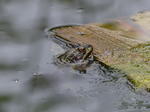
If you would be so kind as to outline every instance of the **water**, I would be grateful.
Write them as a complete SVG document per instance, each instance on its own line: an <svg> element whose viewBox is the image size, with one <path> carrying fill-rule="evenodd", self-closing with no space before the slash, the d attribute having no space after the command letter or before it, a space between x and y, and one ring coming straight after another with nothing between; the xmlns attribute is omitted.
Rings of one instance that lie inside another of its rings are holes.
<svg viewBox="0 0 150 112"><path fill-rule="evenodd" d="M148 9L150 6L149 0L128 0L124 1L118 0L50 0L26 0L22 1L14 0L1 0L0 3L0 71L0 112L64 112L68 111L75 112L137 112L150 112L150 102L149 93L144 92L140 93L131 88L127 82L128 82L119 71L114 71L106 69L105 67L96 63L87 69L87 74L81 74L71 68L59 68L53 64L53 56L64 52L65 50L45 36L47 35L43 30L49 27L70 24L83 24L93 22L102 22L106 19L124 17L129 16L142 10ZM78 33L82 35L82 32Z"/></svg>

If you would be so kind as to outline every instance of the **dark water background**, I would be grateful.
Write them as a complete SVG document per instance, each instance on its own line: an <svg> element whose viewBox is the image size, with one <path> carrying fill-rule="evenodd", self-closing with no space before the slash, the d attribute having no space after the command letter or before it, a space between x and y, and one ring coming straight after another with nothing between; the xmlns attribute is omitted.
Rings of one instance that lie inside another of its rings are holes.
<svg viewBox="0 0 150 112"><path fill-rule="evenodd" d="M83 24L93 22L102 22L107 19L122 17L128 17L142 10L150 8L150 0L1 0L0 3L0 112L72 112L150 112L150 98L148 93L141 94L134 91L129 87L125 78L121 77L121 74L116 71L107 71L104 67L94 63L90 68L87 69L87 74L80 74L70 68L59 68L53 64L53 56L65 51L59 45L47 38L44 29L51 26L76 23L79 24ZM111 76L119 77L118 79Z"/></svg>

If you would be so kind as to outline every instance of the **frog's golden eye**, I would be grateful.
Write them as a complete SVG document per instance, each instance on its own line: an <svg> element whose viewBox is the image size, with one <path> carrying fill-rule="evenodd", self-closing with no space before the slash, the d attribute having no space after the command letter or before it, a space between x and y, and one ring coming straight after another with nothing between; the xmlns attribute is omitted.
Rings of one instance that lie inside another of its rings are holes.
<svg viewBox="0 0 150 112"><path fill-rule="evenodd" d="M85 53L86 53L86 51L85 47L82 46L78 48L80 52Z"/></svg>

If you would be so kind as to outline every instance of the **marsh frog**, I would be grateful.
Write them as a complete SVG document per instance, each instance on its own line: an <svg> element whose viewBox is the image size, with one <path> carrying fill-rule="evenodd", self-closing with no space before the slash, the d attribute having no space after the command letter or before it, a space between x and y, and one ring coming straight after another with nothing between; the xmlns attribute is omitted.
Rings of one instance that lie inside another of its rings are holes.
<svg viewBox="0 0 150 112"><path fill-rule="evenodd" d="M81 74L81 72L86 73L86 68L90 66L90 64L92 64L94 60L93 53L93 47L90 45L81 45L77 43L77 44L68 43L65 45L71 48L64 53L56 56L55 61L54 63L59 66L72 66L73 69L78 70Z"/></svg>

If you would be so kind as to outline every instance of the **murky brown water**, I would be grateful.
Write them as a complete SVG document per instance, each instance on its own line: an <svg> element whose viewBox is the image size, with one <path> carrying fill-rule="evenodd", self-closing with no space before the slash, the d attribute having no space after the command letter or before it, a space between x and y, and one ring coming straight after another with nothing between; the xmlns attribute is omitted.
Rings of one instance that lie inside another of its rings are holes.
<svg viewBox="0 0 150 112"><path fill-rule="evenodd" d="M150 112L150 100L148 92L141 94L134 91L128 86L127 81L118 71L108 70L103 66L95 63L87 69L87 74L81 74L71 68L59 68L53 64L53 56L60 53L64 52L64 50L50 39L46 37L46 33L44 31L47 27L51 27L56 25L75 24L83 24L93 22L101 22L105 19L129 16L142 10L148 9L150 6L149 0L128 0L124 1L118 0L31 0L26 0L22 1L16 0L1 0L0 3L0 71L0 112L64 112L68 111L73 112L141 112Z"/></svg>

